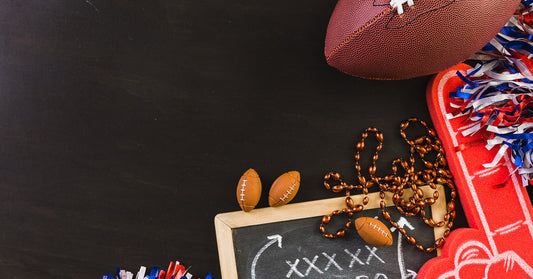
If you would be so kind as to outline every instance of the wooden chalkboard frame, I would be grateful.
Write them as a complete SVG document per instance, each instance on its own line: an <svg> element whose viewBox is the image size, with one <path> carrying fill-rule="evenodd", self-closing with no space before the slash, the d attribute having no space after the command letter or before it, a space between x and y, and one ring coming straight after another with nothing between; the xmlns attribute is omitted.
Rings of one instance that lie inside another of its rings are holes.
<svg viewBox="0 0 533 279"><path fill-rule="evenodd" d="M222 279L238 279L232 230L236 228L266 224L327 215L336 209L340 209L345 207L345 197L340 197L321 200L290 204L279 207L271 207L255 209L249 212L239 211L217 214L214 219L219 256ZM439 198L431 207L432 216L444 216L446 213L446 202L444 198ZM369 202L364 209L370 209L379 208L380 199L378 192L368 194ZM445 227L435 227L434 230L435 239L442 237L445 231ZM427 186L422 187L425 196L432 196L434 191L431 187ZM364 195L351 195L352 198L356 204L362 203ZM392 192L386 192L384 201L388 204L392 204ZM444 188L442 185L438 185L439 197L445 197ZM409 188L404 191L404 196L408 197L412 195L412 191ZM440 249L436 249L439 256L440 254Z"/></svg>

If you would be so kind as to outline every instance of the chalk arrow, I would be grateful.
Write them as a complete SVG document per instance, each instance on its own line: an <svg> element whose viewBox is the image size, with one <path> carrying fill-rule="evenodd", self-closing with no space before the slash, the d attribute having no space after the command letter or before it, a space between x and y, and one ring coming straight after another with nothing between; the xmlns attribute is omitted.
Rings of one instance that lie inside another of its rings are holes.
<svg viewBox="0 0 533 279"><path fill-rule="evenodd" d="M405 226L407 226L410 230L414 230L415 228L403 217L402 217L398 220L397 225L398 223L398 227L403 228ZM396 230L396 227L393 227L390 229L392 233L393 232Z"/></svg>
<svg viewBox="0 0 533 279"><path fill-rule="evenodd" d="M402 244L402 235L399 231L398 234L398 261L401 275L401 279L414 279L418 276L416 272L409 269L406 269L403 257ZM406 226L411 230L412 230L416 229L408 222L406 218L402 217L398 220L398 227L402 228ZM397 227L393 227L390 231L395 231Z"/></svg>
<svg viewBox="0 0 533 279"><path fill-rule="evenodd" d="M398 234L398 242L397 249L398 257L398 261L401 277L401 279L416 279L417 275L417 273L416 272L409 269L406 269L405 264L403 257L402 246L402 235L399 231Z"/></svg>
<svg viewBox="0 0 533 279"><path fill-rule="evenodd" d="M417 277L417 273L409 269L406 269L405 264L403 257L402 244L402 235L399 231L398 234L398 243L397 248L398 258L398 262L401 275L401 279L414 279ZM398 220L398 227L402 228L406 226L411 230L412 230L416 229L408 222L406 218L402 217ZM392 233L393 232L398 228L393 227L390 229Z"/></svg>
<svg viewBox="0 0 533 279"><path fill-rule="evenodd" d="M278 234L274 234L276 235L267 236L267 237L270 241L261 248L256 255L252 263L251 272L251 278L254 279L256 278L255 271L256 266L258 260L261 255L268 247L277 242L279 248L282 248L282 238L283 237Z"/></svg>
<svg viewBox="0 0 533 279"><path fill-rule="evenodd" d="M417 273L415 271L408 269L407 268L407 272L406 277L405 277L401 279L416 279L417 277Z"/></svg>

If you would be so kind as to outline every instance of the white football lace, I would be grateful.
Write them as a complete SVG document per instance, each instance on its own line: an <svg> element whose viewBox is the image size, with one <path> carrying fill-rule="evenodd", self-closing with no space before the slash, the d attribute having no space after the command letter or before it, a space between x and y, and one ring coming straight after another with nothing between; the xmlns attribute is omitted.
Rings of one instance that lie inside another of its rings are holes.
<svg viewBox="0 0 533 279"><path fill-rule="evenodd" d="M396 8L399 15L403 14L404 10L403 9L403 4L407 3L408 6L414 6L414 0L390 0L390 5L392 8Z"/></svg>

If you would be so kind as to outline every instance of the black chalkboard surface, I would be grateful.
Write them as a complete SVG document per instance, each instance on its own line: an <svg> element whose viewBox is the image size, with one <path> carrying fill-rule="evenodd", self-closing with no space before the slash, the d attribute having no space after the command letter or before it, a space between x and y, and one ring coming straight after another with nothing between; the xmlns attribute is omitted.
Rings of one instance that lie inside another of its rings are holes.
<svg viewBox="0 0 533 279"><path fill-rule="evenodd" d="M403 236L396 230L391 230L394 241L393 245L386 247L375 247L362 240L353 228L344 238L331 240L323 237L318 229L322 216L343 207L344 198L324 200L288 205L278 208L270 208L256 209L249 213L235 212L219 214L215 219L222 275L224 279L235 278L248 278L252 279L267 278L348 278L365 279L416 278L416 273L425 262L433 257L437 256L437 252L429 253L420 252L415 246L408 244ZM443 230L427 227L421 218L404 218L390 206L391 216L411 234L415 235L419 243L428 246L441 234ZM355 217L369 217L378 218L383 221L378 204L377 192L369 195L371 201L363 212L358 213ZM445 200L439 199L427 213L442 217L445 210ZM356 202L361 196L351 196ZM429 194L433 190L427 189ZM334 230L338 227L330 227Z"/></svg>

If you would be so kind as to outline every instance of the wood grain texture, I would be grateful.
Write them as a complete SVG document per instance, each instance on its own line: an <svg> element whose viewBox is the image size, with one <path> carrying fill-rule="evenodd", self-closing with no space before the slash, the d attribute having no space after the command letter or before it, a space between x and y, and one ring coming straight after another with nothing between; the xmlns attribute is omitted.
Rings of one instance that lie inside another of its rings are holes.
<svg viewBox="0 0 533 279"><path fill-rule="evenodd" d="M385 134L385 146L380 156L381 170L388 174L391 160L406 148L399 137L398 126L402 120L415 115L429 122L424 93L428 78L394 82L367 81L346 76L327 66L322 55L326 27L335 2L325 1L219 1L29 0L27 1L0 1L0 278L97 278L120 267L135 271L140 265L165 267L171 259L192 266L191 273L204 277L209 272L220 278L215 231L212 220L216 214L240 209L235 202L235 184L244 170L254 167L265 181L273 181L283 171L294 169L300 171L303 183L293 203L336 197L322 188L321 177L331 169L353 174L353 145L361 131L368 126L378 126ZM265 194L257 207L269 206Z"/></svg>

